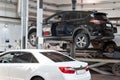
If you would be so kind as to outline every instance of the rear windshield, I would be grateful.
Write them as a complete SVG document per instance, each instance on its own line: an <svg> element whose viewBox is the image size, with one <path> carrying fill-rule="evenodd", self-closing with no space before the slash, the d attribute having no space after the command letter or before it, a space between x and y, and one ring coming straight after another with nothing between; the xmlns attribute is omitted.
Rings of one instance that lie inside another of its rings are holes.
<svg viewBox="0 0 120 80"><path fill-rule="evenodd" d="M59 53L53 52L42 52L42 54L50 59L55 62L62 62L71 61L75 61L73 59Z"/></svg>
<svg viewBox="0 0 120 80"><path fill-rule="evenodd" d="M108 20L107 16L105 15L107 14L99 13L95 13L94 16L95 19L100 20Z"/></svg>

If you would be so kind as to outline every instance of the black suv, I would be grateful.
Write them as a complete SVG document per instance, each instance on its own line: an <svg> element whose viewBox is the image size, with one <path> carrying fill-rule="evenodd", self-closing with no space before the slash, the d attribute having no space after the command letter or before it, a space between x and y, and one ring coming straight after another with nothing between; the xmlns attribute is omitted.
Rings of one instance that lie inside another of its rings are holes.
<svg viewBox="0 0 120 80"><path fill-rule="evenodd" d="M112 24L110 22L106 16L108 14L104 13L95 11L62 11L64 12L59 12L55 14L44 20L44 23L47 24L51 24L51 27L50 32L51 32L50 36L55 36L53 37L61 38L63 39L68 37L74 41L76 45L79 49L83 49L88 47L90 43L90 41L99 39L100 40L106 40L113 39L114 37L113 32L114 34L114 29ZM44 32L46 35L46 36L50 35L48 33Z"/></svg>

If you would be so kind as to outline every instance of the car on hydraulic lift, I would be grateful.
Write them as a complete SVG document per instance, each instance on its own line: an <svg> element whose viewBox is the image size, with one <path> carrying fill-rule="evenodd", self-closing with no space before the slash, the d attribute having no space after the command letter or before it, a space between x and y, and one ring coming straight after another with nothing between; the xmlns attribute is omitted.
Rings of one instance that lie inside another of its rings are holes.
<svg viewBox="0 0 120 80"><path fill-rule="evenodd" d="M58 40L61 40L58 38L62 38L62 40L63 40L68 37L69 37L70 41L71 40L75 43L76 47L80 49L85 49L89 47L91 41L93 47L96 46L96 42L97 44L97 46L102 43L111 41L114 37L114 32L116 32L116 28L114 28L112 24L107 17L107 14L102 12L92 11L61 11L63 12L59 12L49 17L44 20L44 24L49 25L48 29L49 28L50 28L49 32L47 31L42 32L46 34L45 36L57 37ZM36 27L34 25L34 28L30 29L29 30L28 37L31 44L35 46L36 42L35 44L36 31Z"/></svg>

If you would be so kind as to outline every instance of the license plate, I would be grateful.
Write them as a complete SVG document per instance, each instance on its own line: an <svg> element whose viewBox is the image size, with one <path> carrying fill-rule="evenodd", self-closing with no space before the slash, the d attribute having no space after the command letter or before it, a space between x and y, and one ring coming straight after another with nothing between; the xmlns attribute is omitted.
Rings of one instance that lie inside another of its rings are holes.
<svg viewBox="0 0 120 80"><path fill-rule="evenodd" d="M77 75L85 73L85 70L77 70L76 73Z"/></svg>

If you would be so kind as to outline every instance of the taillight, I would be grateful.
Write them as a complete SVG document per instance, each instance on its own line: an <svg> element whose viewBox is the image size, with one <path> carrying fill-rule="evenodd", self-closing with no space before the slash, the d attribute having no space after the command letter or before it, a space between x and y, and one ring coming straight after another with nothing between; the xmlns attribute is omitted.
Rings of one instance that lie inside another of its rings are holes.
<svg viewBox="0 0 120 80"><path fill-rule="evenodd" d="M49 36L50 34L50 32L49 31L45 31L44 34L44 36Z"/></svg>
<svg viewBox="0 0 120 80"><path fill-rule="evenodd" d="M75 69L74 69L71 67L59 67L60 71L64 73L70 74L74 74L75 73Z"/></svg>
<svg viewBox="0 0 120 80"><path fill-rule="evenodd" d="M87 67L84 69L87 71L89 71L89 68Z"/></svg>
<svg viewBox="0 0 120 80"><path fill-rule="evenodd" d="M92 19L91 21L90 19L90 22L96 24L101 24L106 22L101 20L96 20Z"/></svg>

